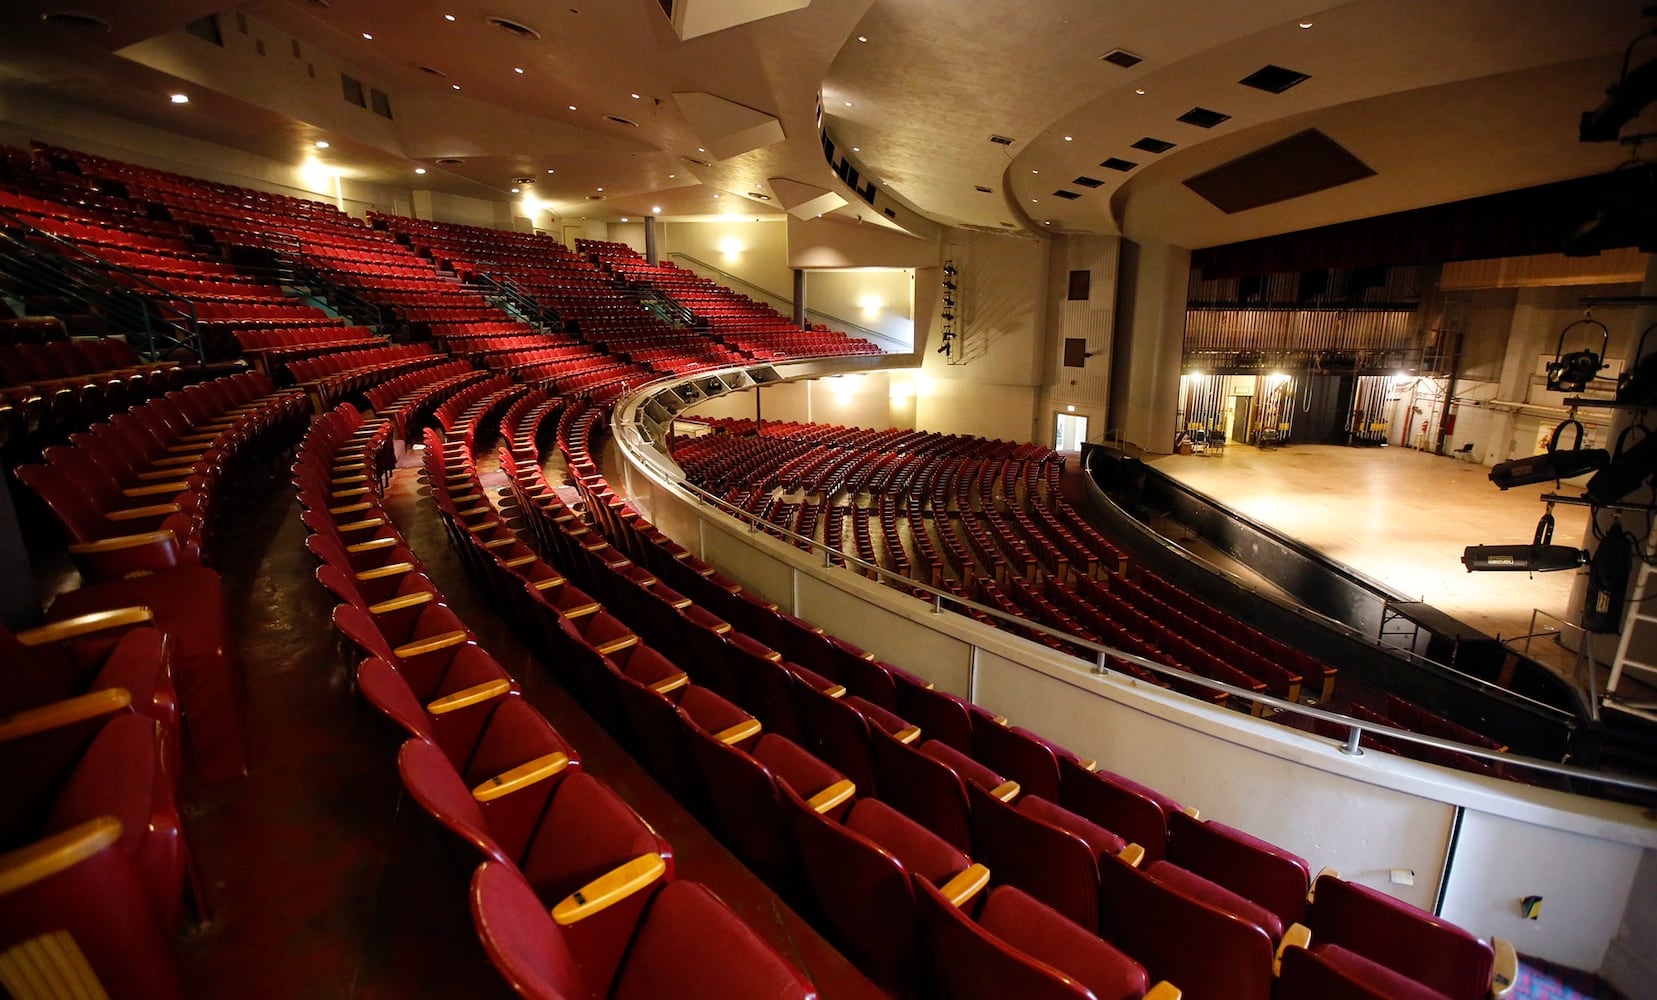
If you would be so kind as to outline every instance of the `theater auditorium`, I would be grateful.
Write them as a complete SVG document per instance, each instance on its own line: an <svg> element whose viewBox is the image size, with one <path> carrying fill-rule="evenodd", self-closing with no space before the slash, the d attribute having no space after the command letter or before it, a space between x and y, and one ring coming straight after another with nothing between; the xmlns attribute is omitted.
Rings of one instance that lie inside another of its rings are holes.
<svg viewBox="0 0 1657 1000"><path fill-rule="evenodd" d="M1657 554L1652 550L1657 464L1657 8L1632 0L1363 0L1318 4L1205 0L626 0L569 6L509 0L13 0L0 9L0 985L5 997L1036 998L1274 1000L1657 998Z"/></svg>

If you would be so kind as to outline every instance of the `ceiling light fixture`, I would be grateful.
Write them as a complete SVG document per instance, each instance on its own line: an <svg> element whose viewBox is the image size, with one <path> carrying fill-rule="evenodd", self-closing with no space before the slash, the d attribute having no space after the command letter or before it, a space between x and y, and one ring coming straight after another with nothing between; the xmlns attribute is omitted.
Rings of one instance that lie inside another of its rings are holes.
<svg viewBox="0 0 1657 1000"><path fill-rule="evenodd" d="M860 147L853 146L852 149L853 152L861 152Z"/></svg>
<svg viewBox="0 0 1657 1000"><path fill-rule="evenodd" d="M574 111L578 110L576 105L569 105L567 110Z"/></svg>
<svg viewBox="0 0 1657 1000"><path fill-rule="evenodd" d="M1146 90L1143 88L1136 88L1135 91L1136 95L1142 96L1146 94Z"/></svg>
<svg viewBox="0 0 1657 1000"><path fill-rule="evenodd" d="M660 206L652 206L652 214L660 214L662 210Z"/></svg>
<svg viewBox="0 0 1657 1000"><path fill-rule="evenodd" d="M521 67L514 67L513 71L517 74L524 74L525 70Z"/></svg>
<svg viewBox="0 0 1657 1000"><path fill-rule="evenodd" d="M624 223L628 223L631 219L628 217L621 217L620 222Z"/></svg>
<svg viewBox="0 0 1657 1000"><path fill-rule="evenodd" d="M373 34L366 32L362 32L361 37L365 40L373 40Z"/></svg>
<svg viewBox="0 0 1657 1000"><path fill-rule="evenodd" d="M868 36L864 35L858 35L857 40L861 43L867 43L869 40Z"/></svg>
<svg viewBox="0 0 1657 1000"><path fill-rule="evenodd" d="M1069 135L1063 136L1063 141L1069 142L1073 141L1073 137Z"/></svg>
<svg viewBox="0 0 1657 1000"><path fill-rule="evenodd" d="M601 192L605 191L603 187L598 187L597 186L596 191Z"/></svg>
<svg viewBox="0 0 1657 1000"><path fill-rule="evenodd" d="M1298 25L1300 29L1309 29L1313 26L1313 22L1309 21L1300 21Z"/></svg>
<svg viewBox="0 0 1657 1000"><path fill-rule="evenodd" d="M845 107L850 108L854 106L852 101L844 101L843 103Z"/></svg>
<svg viewBox="0 0 1657 1000"><path fill-rule="evenodd" d="M186 104L191 100L187 94L179 93L170 94L170 101L175 104Z"/></svg>
<svg viewBox="0 0 1657 1000"><path fill-rule="evenodd" d="M315 142L315 147L319 149L325 149L330 148L330 143L325 140L319 140Z"/></svg>
<svg viewBox="0 0 1657 1000"><path fill-rule="evenodd" d="M641 95L638 93L630 93L630 97L636 100L641 99Z"/></svg>
<svg viewBox="0 0 1657 1000"><path fill-rule="evenodd" d="M510 189L511 193L520 193L521 189L515 186Z"/></svg>
<svg viewBox="0 0 1657 1000"><path fill-rule="evenodd" d="M668 177L670 179L676 179L676 174L669 174Z"/></svg>
<svg viewBox="0 0 1657 1000"><path fill-rule="evenodd" d="M716 200L720 199L721 195L718 193L713 193L712 198Z"/></svg>
<svg viewBox="0 0 1657 1000"><path fill-rule="evenodd" d="M426 168L422 167L416 167L414 173L418 175L423 175L427 172Z"/></svg>
<svg viewBox="0 0 1657 1000"><path fill-rule="evenodd" d="M461 85L457 84L452 84L451 89L455 91L461 91Z"/></svg>
<svg viewBox="0 0 1657 1000"><path fill-rule="evenodd" d="M706 150L705 147L698 146L697 151L700 152L704 152L705 154Z"/></svg>
<svg viewBox="0 0 1657 1000"><path fill-rule="evenodd" d="M457 20L456 15L452 14L444 14L443 16L446 21L450 22L454 22Z"/></svg>

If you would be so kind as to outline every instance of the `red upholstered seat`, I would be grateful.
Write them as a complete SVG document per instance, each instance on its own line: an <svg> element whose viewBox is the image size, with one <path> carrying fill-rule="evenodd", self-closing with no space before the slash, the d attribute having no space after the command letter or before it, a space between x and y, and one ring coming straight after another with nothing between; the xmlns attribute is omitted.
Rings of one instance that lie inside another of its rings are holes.
<svg viewBox="0 0 1657 1000"><path fill-rule="evenodd" d="M1294 947L1284 949L1276 1000L1444 1000L1445 995L1429 988L1389 968L1337 945L1317 945L1310 950Z"/></svg>
<svg viewBox="0 0 1657 1000"><path fill-rule="evenodd" d="M1182 811L1179 804L1147 787L1107 771L1090 771L1079 763L1061 759L1059 763L1061 778L1060 803L1070 810L1144 848L1147 862L1157 860L1165 856L1168 833L1168 815Z"/></svg>
<svg viewBox="0 0 1657 1000"><path fill-rule="evenodd" d="M1057 806L1036 804L1028 808L1008 804L975 784L968 786L974 854L994 872L999 882L1017 886L1090 931L1098 932L1100 897L1099 865L1114 863L1115 850L1100 852L1079 833L1055 823L1055 819L1074 819ZM1121 842L1104 830L1089 831L1107 848Z"/></svg>
<svg viewBox="0 0 1657 1000"><path fill-rule="evenodd" d="M1177 811L1167 816L1170 834L1167 859L1189 871L1221 885L1271 911L1283 927L1304 920L1307 891L1310 884L1310 868L1304 860L1259 838L1217 822L1200 820Z"/></svg>
<svg viewBox="0 0 1657 1000"><path fill-rule="evenodd" d="M973 848L965 781L948 764L883 732L876 732L871 735L872 758L875 764L877 781L882 799L962 851Z"/></svg>
<svg viewBox="0 0 1657 1000"><path fill-rule="evenodd" d="M636 932L608 975L582 962L582 948L548 916L528 884L509 866L486 862L473 875L470 897L474 923L489 958L518 995L535 1000L650 1000L671 996L688 1000L728 1000L732 997L763 997L778 1000L814 1000L817 994L806 979L705 888L693 883L669 883L658 888L636 922Z"/></svg>
<svg viewBox="0 0 1657 1000"><path fill-rule="evenodd" d="M978 917L980 926L1020 951L1063 972L1089 989L1098 1000L1132 1000L1143 996L1150 985L1144 969L1117 949L1017 888L1003 885L990 893Z"/></svg>
<svg viewBox="0 0 1657 1000"><path fill-rule="evenodd" d="M1262 928L1274 943L1282 939L1284 926L1280 919L1271 911L1213 881L1204 878L1167 861L1157 861L1145 867L1146 874L1163 884L1186 896L1237 916Z"/></svg>
<svg viewBox="0 0 1657 1000"><path fill-rule="evenodd" d="M1496 956L1492 947L1461 928L1374 889L1324 874L1314 885L1314 899L1307 916L1314 945L1338 945L1456 1000L1477 1000L1490 992Z"/></svg>

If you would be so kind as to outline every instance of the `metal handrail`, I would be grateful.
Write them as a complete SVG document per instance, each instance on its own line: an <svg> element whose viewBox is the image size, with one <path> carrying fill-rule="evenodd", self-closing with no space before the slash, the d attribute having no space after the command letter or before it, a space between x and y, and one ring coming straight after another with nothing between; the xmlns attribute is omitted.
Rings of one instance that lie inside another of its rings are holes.
<svg viewBox="0 0 1657 1000"><path fill-rule="evenodd" d="M948 604L976 610L1021 629L1038 631L1097 654L1092 672L1108 676L1107 656L1133 663L1157 674L1227 694L1243 700L1346 728L1348 735L1341 752L1356 756L1364 753L1358 742L1365 731L1395 739L1564 778L1657 793L1657 781L1496 751L1400 729L1363 722L1333 712L1241 688L1169 666L974 602L828 547L822 543L766 521L681 477L670 485L748 525L751 533L762 531L803 544L808 551L822 554L825 567L832 567L834 558L873 571L880 579L901 580L905 589L921 589L932 595L934 613L942 613ZM621 430L637 430L636 425L622 425L618 416L612 418L612 432L621 447L643 462L635 452L638 440ZM678 379L652 385L652 393L688 380ZM614 410L619 416L625 405ZM660 471L660 464L648 463Z"/></svg>

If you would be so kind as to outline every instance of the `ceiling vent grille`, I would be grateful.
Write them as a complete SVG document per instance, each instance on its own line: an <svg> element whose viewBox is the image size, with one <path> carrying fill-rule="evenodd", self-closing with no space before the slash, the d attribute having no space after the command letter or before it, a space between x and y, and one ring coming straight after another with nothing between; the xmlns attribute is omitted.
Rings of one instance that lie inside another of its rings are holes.
<svg viewBox="0 0 1657 1000"><path fill-rule="evenodd" d="M992 189L989 187L981 185L975 185L975 192L988 194L992 193Z"/></svg>
<svg viewBox="0 0 1657 1000"><path fill-rule="evenodd" d="M1106 182L1099 179L1087 176L1080 176L1073 179L1073 184L1092 189L1100 187Z"/></svg>
<svg viewBox="0 0 1657 1000"><path fill-rule="evenodd" d="M446 78L447 74L443 71L434 67L427 65L418 65L417 69L423 73L441 78Z"/></svg>
<svg viewBox="0 0 1657 1000"><path fill-rule="evenodd" d="M1131 144L1132 148L1156 154L1162 153L1174 147L1175 143L1151 137L1144 137Z"/></svg>
<svg viewBox="0 0 1657 1000"><path fill-rule="evenodd" d="M1060 189L1053 192L1054 196L1068 200L1076 200L1082 196L1078 193L1064 189Z"/></svg>
<svg viewBox="0 0 1657 1000"><path fill-rule="evenodd" d="M1006 146L1011 146L1015 140L1009 137L996 134L992 134L988 139L993 143Z"/></svg>
<svg viewBox="0 0 1657 1000"><path fill-rule="evenodd" d="M502 31L517 37L528 40L539 40L543 37L539 31L521 22L499 16L490 16L485 18L486 23Z"/></svg>
<svg viewBox="0 0 1657 1000"><path fill-rule="evenodd" d="M1308 74L1269 64L1239 81L1243 85L1278 95L1310 78Z"/></svg>
<svg viewBox="0 0 1657 1000"><path fill-rule="evenodd" d="M465 163L464 158L452 157L446 157L442 158L438 158L435 162L440 165L459 165Z"/></svg>
<svg viewBox="0 0 1657 1000"><path fill-rule="evenodd" d="M636 128L640 127L639 123L630 119L621 116L610 114L604 114L602 119L612 123Z"/></svg>
<svg viewBox="0 0 1657 1000"><path fill-rule="evenodd" d="M1106 160L1101 162L1100 166L1113 170L1125 172L1133 169L1138 165L1136 162L1116 157L1111 157Z"/></svg>
<svg viewBox="0 0 1657 1000"><path fill-rule="evenodd" d="M1130 68L1144 61L1141 57L1125 50L1118 48L1102 56L1101 60L1123 68Z"/></svg>
<svg viewBox="0 0 1657 1000"><path fill-rule="evenodd" d="M79 29L94 29L106 32L111 31L111 24L107 20L92 14L76 11L59 10L45 12L40 15L40 20L45 23Z"/></svg>
<svg viewBox="0 0 1657 1000"><path fill-rule="evenodd" d="M1206 129L1214 127L1230 118L1232 116L1201 107L1196 107L1176 118L1179 121Z"/></svg>

